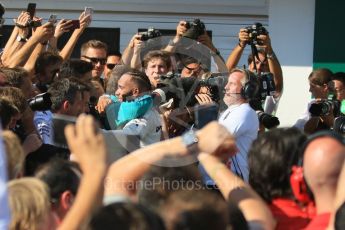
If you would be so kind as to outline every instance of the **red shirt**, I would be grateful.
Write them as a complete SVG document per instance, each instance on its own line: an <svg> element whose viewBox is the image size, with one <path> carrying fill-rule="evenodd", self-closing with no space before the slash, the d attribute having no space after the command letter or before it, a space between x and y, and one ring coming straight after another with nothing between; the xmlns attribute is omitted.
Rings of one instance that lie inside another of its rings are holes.
<svg viewBox="0 0 345 230"><path fill-rule="evenodd" d="M309 223L311 220L311 218L307 211L302 210L302 208L294 201L290 199L280 198L278 198L273 200L269 207L273 215L277 221L277 225L276 229L279 230L291 230L302 229L306 227Z"/></svg>
<svg viewBox="0 0 345 230"><path fill-rule="evenodd" d="M329 223L331 213L321 213L323 214L316 215L308 225L305 229L306 230L322 230L326 229Z"/></svg>

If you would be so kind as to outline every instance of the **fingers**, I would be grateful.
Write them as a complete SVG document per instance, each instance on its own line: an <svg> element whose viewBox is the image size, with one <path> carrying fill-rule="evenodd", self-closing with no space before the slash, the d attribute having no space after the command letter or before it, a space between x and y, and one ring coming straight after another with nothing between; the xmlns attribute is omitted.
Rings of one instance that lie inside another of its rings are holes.
<svg viewBox="0 0 345 230"><path fill-rule="evenodd" d="M199 94L195 95L195 97L199 104L209 104L213 103L212 98L207 94Z"/></svg>
<svg viewBox="0 0 345 230"><path fill-rule="evenodd" d="M95 107L98 112L100 113L104 113L107 106L112 103L111 99L104 97L100 97L96 107Z"/></svg>

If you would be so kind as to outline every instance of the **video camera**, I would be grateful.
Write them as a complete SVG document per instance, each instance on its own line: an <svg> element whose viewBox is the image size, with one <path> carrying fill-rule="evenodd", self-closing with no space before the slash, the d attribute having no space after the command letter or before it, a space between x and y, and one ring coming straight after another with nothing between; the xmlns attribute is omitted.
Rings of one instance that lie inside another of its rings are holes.
<svg viewBox="0 0 345 230"><path fill-rule="evenodd" d="M210 96L213 101L218 103L222 97L221 94L223 91L227 77L225 76L219 76L219 74L210 75L210 77L201 80L194 77L182 78L180 74L176 73L168 73L170 74L160 76L160 81L156 87L164 92L166 100L167 101L174 97L175 105L186 106L184 105L193 106L198 103L194 95L198 94L201 87L205 87L209 89Z"/></svg>
<svg viewBox="0 0 345 230"><path fill-rule="evenodd" d="M192 22L187 22L186 25L187 31L181 36L195 40L197 40L199 36L204 34L206 30L205 24L199 19L194 19L194 21Z"/></svg>
<svg viewBox="0 0 345 230"><path fill-rule="evenodd" d="M263 27L261 23L256 23L250 26L245 27L249 35L250 39L248 42L249 45L259 45L262 43L258 39L257 37L261 35L267 35L268 33L268 32L265 27Z"/></svg>
<svg viewBox="0 0 345 230"><path fill-rule="evenodd" d="M275 95L276 91L275 85L273 77L273 74L269 72L264 72L259 75L257 75L258 81L259 79L259 89L260 99L261 101L265 100L267 96L271 96Z"/></svg>
<svg viewBox="0 0 345 230"><path fill-rule="evenodd" d="M147 40L162 36L161 32L159 30L152 27L149 27L147 31L143 32L140 32L139 35L141 35L141 41L147 41Z"/></svg>
<svg viewBox="0 0 345 230"><path fill-rule="evenodd" d="M336 118L340 113L340 106L341 104L339 100L332 100L326 99L328 100L315 101L317 102L312 103L309 109L310 114L313 116L324 116L329 115L332 111L333 113L333 114Z"/></svg>

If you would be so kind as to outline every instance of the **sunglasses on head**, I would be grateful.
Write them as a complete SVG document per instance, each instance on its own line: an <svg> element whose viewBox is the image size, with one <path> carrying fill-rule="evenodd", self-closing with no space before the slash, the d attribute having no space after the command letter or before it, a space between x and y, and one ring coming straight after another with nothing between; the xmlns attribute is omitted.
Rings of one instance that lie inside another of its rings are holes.
<svg viewBox="0 0 345 230"><path fill-rule="evenodd" d="M101 65L105 65L107 60L105 59L107 58L96 58L85 56L81 56L83 57L89 60L90 60L91 63L94 64L100 63Z"/></svg>
<svg viewBox="0 0 345 230"><path fill-rule="evenodd" d="M106 65L108 69L112 69L117 65L119 64L107 63Z"/></svg>

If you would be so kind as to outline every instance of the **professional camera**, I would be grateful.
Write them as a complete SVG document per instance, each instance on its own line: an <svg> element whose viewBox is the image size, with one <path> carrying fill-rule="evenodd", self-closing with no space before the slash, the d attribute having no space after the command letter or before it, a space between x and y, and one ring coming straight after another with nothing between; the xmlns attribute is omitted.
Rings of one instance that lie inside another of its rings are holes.
<svg viewBox="0 0 345 230"><path fill-rule="evenodd" d="M340 117L336 117L334 121L333 129L334 131L339 133L341 134L345 134L345 116L338 116Z"/></svg>
<svg viewBox="0 0 345 230"><path fill-rule="evenodd" d="M192 22L187 22L186 25L187 31L181 36L195 40L197 40L199 36L204 34L206 30L205 25L200 19L194 19L194 21Z"/></svg>
<svg viewBox="0 0 345 230"><path fill-rule="evenodd" d="M309 111L312 116L322 116L329 115L333 110L333 114L336 118L340 113L340 101L338 100L320 100L322 101L317 101L311 104Z"/></svg>
<svg viewBox="0 0 345 230"><path fill-rule="evenodd" d="M37 28L35 27L39 27L43 24L39 21L29 20L28 22L28 26L30 27Z"/></svg>
<svg viewBox="0 0 345 230"><path fill-rule="evenodd" d="M271 96L275 95L276 89L275 90L275 85L273 77L273 74L269 72L262 72L258 77L260 87L259 88L260 99L263 100L265 100L267 96Z"/></svg>
<svg viewBox="0 0 345 230"><path fill-rule="evenodd" d="M257 38L258 36L263 35L267 35L268 33L268 32L265 27L263 27L261 23L256 23L250 26L245 27L249 35L250 39L248 42L248 44L252 45L260 45L261 43Z"/></svg>
<svg viewBox="0 0 345 230"><path fill-rule="evenodd" d="M162 36L161 32L159 30L152 28L154 27L149 27L147 31L145 32L140 32L139 35L141 35L141 41L147 41L147 40Z"/></svg>
<svg viewBox="0 0 345 230"><path fill-rule="evenodd" d="M269 114L265 113L262 111L257 111L257 114L259 121L265 128L270 129L274 127L277 127L280 123L278 117L273 116Z"/></svg>
<svg viewBox="0 0 345 230"><path fill-rule="evenodd" d="M50 94L46 92L46 93L39 94L32 98L28 100L29 107L34 111L41 111L50 110L51 108L52 103L50 98Z"/></svg>

